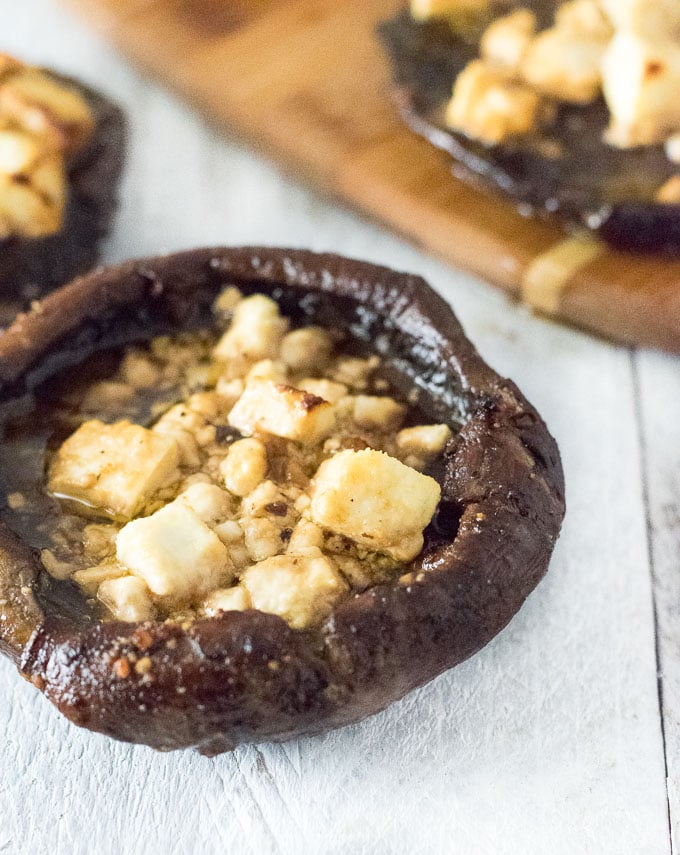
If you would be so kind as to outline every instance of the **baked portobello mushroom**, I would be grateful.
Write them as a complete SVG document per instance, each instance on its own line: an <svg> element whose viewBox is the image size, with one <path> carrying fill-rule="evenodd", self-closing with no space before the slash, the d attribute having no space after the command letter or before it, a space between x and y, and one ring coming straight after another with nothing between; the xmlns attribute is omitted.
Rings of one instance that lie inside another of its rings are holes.
<svg viewBox="0 0 680 855"><path fill-rule="evenodd" d="M30 67L6 55L0 55L0 301L26 303L97 264L100 241L107 233L117 202L117 185L124 159L125 123L121 110L102 95L79 82L46 69Z"/></svg>
<svg viewBox="0 0 680 855"><path fill-rule="evenodd" d="M395 83L394 96L401 117L414 131L454 158L453 173L511 198L523 215L559 219L569 228L592 230L618 249L676 255L680 252L680 186L678 159L680 136L671 137L673 150L663 142L669 137L658 115L645 114L644 99L660 101L660 91L647 92L645 80L634 78L636 71L672 78L664 82L675 114L679 81L663 65L668 62L680 63L680 42L656 58L658 46L667 42L651 33L628 33L627 26L641 28L640 21L605 21L603 7L625 17L629 8L645 4L612 0L481 0L458 5L479 8L481 25L474 33L451 26L441 9L457 6L456 1L412 0L412 7L438 13L432 17L424 10L420 21L406 9L379 27L379 35L391 61ZM599 58L616 40L615 48L609 48L610 83L609 100L626 111L639 110L640 124L618 127L603 96L599 65L586 75L593 48ZM567 79L559 65L561 49L572 80ZM494 31L482 27L503 20L505 26ZM584 32L588 26L604 29L605 33Z"/></svg>
<svg viewBox="0 0 680 855"><path fill-rule="evenodd" d="M545 573L564 515L563 477L558 449L540 417L512 382L497 375L479 357L446 303L420 278L332 255L260 248L195 250L94 271L51 294L0 336L0 411L3 427L0 468L5 503L0 515L0 648L71 722L114 737L164 750L193 747L210 756L253 741L280 741L359 721L474 654L506 625Z"/></svg>

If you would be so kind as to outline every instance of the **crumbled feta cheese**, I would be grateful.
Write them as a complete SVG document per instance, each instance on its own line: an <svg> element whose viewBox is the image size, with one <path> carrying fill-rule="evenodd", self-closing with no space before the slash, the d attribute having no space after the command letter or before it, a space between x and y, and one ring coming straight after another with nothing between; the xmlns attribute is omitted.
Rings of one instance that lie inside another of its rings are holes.
<svg viewBox="0 0 680 855"><path fill-rule="evenodd" d="M678 164L680 164L680 133L677 133L668 138L665 144L665 149L666 155L671 162Z"/></svg>
<svg viewBox="0 0 680 855"><path fill-rule="evenodd" d="M281 342L288 328L288 321L280 316L279 307L272 299L260 294L256 294L244 299L236 305L230 327L213 350L213 356L217 359L227 361L241 357L254 362L263 359L277 359Z"/></svg>
<svg viewBox="0 0 680 855"><path fill-rule="evenodd" d="M423 547L423 531L432 518L440 498L440 487L434 479L420 473L382 452L368 449L361 451L343 451L321 464L312 482L310 509L307 513L312 522L351 539L376 551L385 553L400 561L412 560Z"/></svg>
<svg viewBox="0 0 680 855"><path fill-rule="evenodd" d="M280 489L270 479L259 484L242 502L242 514L250 516L258 516L273 515L284 519L289 512L287 499Z"/></svg>
<svg viewBox="0 0 680 855"><path fill-rule="evenodd" d="M531 132L540 126L544 120L544 104L539 94L527 86L508 79L503 72L480 60L474 60L458 76L454 88L453 96L448 105L446 113L446 123L451 128L488 144L498 144L511 137Z"/></svg>
<svg viewBox="0 0 680 855"><path fill-rule="evenodd" d="M526 82L544 94L570 103L587 104L595 100L601 92L602 82L602 62L606 47L606 41L572 32L568 29L552 28L539 34L528 47L521 65L521 75Z"/></svg>
<svg viewBox="0 0 680 855"><path fill-rule="evenodd" d="M324 541L324 535L322 529L307 520L303 519L297 523L292 532L287 551L292 553L301 552L310 548L322 548Z"/></svg>
<svg viewBox="0 0 680 855"><path fill-rule="evenodd" d="M321 378L305 378L297 383L297 387L327 401L333 405L348 395L348 387L344 384Z"/></svg>
<svg viewBox="0 0 680 855"><path fill-rule="evenodd" d="M399 430L405 418L407 410L406 406L397 402L389 397L359 395L353 398L353 419L358 426L370 430L378 430L382 431Z"/></svg>
<svg viewBox="0 0 680 855"><path fill-rule="evenodd" d="M188 505L180 501L175 501L148 517L128 523L119 533L117 539L117 558L130 572L144 580L153 594L182 601L191 600L212 589L219 587L233 578L233 567L226 547L219 538Z"/></svg>
<svg viewBox="0 0 680 855"><path fill-rule="evenodd" d="M287 621L293 628L300 629L318 622L326 617L339 597L347 590L347 586L335 568L331 560L324 556L320 550L311 549L302 554L287 554L267 559L247 569L242 577L242 584L250 595L254 607L264 612L278 615Z"/></svg>
<svg viewBox="0 0 680 855"><path fill-rule="evenodd" d="M224 317L230 316L238 304L244 297L238 288L234 286L228 286L222 291L213 304L213 311L218 315Z"/></svg>
<svg viewBox="0 0 680 855"><path fill-rule="evenodd" d="M605 56L603 65L604 93L611 115L611 122L606 139L612 144L623 148L662 142L669 134L680 129L680 45L669 42L646 42L627 32L619 32L612 40Z"/></svg>
<svg viewBox="0 0 680 855"><path fill-rule="evenodd" d="M229 424L248 436L256 432L264 432L306 444L317 443L331 432L335 424L335 415L332 405L309 393L265 380L253 380L247 384L243 394L231 411L228 418Z"/></svg>
<svg viewBox="0 0 680 855"><path fill-rule="evenodd" d="M0 109L5 115L14 119L24 128L51 141L62 150L76 151L87 141L94 129L94 121L90 108L82 96L74 89L52 79L38 69L25 67L0 84Z"/></svg>
<svg viewBox="0 0 680 855"><path fill-rule="evenodd" d="M607 41L614 35L614 29L611 21L602 6L599 0L569 0L569 2L562 2L556 10L555 19L555 25L557 29L577 35L591 37L603 41Z"/></svg>
<svg viewBox="0 0 680 855"><path fill-rule="evenodd" d="M323 369L329 361L333 348L333 343L329 334L322 328L311 326L295 330L287 334L284 338L281 345L281 359L292 371L301 372Z"/></svg>
<svg viewBox="0 0 680 855"><path fill-rule="evenodd" d="M99 586L97 595L101 602L109 609L116 620L127 622L136 622L153 620L155 611L147 587L143 580L132 576L123 576L123 577L105 580Z"/></svg>
<svg viewBox="0 0 680 855"><path fill-rule="evenodd" d="M680 204L680 175L676 175L667 180L657 192L656 197L656 201L662 204Z"/></svg>
<svg viewBox="0 0 680 855"><path fill-rule="evenodd" d="M282 525L275 519L271 517L253 517L247 516L240 519L240 525L244 533L245 545L248 554L252 561L260 561L284 552L285 545L281 537Z"/></svg>
<svg viewBox="0 0 680 855"><path fill-rule="evenodd" d="M256 438L247 438L233 443L229 448L227 455L220 465L220 473L227 489L236 496L245 496L256 488L258 484L264 480L267 469L267 457L265 445Z"/></svg>
<svg viewBox="0 0 680 855"><path fill-rule="evenodd" d="M482 37L480 45L481 55L484 60L500 67L507 73L517 73L526 51L536 32L537 23L535 14L530 9L519 9L514 12L498 19L488 26Z"/></svg>
<svg viewBox="0 0 680 855"><path fill-rule="evenodd" d="M680 5L677 0L601 0L602 5L616 28L642 38L657 43L680 36Z"/></svg>
<svg viewBox="0 0 680 855"><path fill-rule="evenodd" d="M258 361L249 371L246 376L246 382L256 379L266 379L278 383L287 383L288 377L286 366L283 362L267 359Z"/></svg>
<svg viewBox="0 0 680 855"><path fill-rule="evenodd" d="M215 616L221 612L238 611L243 611L252 607L250 597L245 588L239 585L228 589L219 589L213 592L205 601L203 606L207 615L211 617Z"/></svg>
<svg viewBox="0 0 680 855"><path fill-rule="evenodd" d="M129 519L139 512L153 493L177 475L179 452L175 441L127 421L107 425L96 419L85 423L65 441L55 456L49 471L48 489L57 496L83 502L117 518Z"/></svg>
<svg viewBox="0 0 680 855"><path fill-rule="evenodd" d="M85 569L79 570L73 573L72 579L81 587L86 596L95 597L101 584L110 580L117 579L129 575L126 569L115 563L108 562L97 566Z"/></svg>
<svg viewBox="0 0 680 855"><path fill-rule="evenodd" d="M211 527L225 521L230 515L232 511L232 499L227 492L215 485L204 483L196 483L186 489L178 496L177 501L184 503L195 512L202 521Z"/></svg>
<svg viewBox="0 0 680 855"><path fill-rule="evenodd" d="M441 453L452 435L451 429L446 424L435 424L433 425L421 425L404 429L399 432L396 439L398 449L404 453L420 455L427 457Z"/></svg>

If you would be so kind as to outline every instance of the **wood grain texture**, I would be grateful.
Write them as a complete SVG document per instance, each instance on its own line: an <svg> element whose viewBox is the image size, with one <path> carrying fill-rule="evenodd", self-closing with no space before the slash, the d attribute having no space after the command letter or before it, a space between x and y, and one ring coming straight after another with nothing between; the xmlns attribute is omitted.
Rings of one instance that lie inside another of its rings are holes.
<svg viewBox="0 0 680 855"><path fill-rule="evenodd" d="M674 853L680 852L680 530L680 468L678 464L678 450L680 446L680 374L676 360L652 353L641 353L636 360L636 374L639 393L639 409L646 480L645 485L648 508L648 530L655 591L655 609L659 674L659 691L664 720L668 781L668 790Z"/></svg>
<svg viewBox="0 0 680 855"><path fill-rule="evenodd" d="M509 203L466 184L452 176L449 158L410 132L399 120L391 100L389 73L374 33L377 22L394 14L402 0L267 0L227 2L220 0L65 0L138 63L174 88L210 116L318 187L337 196L451 262L479 275L521 299L525 273L534 260L567 237L558 226L521 217ZM621 342L648 345L680 352L680 261L638 257L603 247L599 258L573 271L550 314ZM539 300L535 308L546 312L545 301Z"/></svg>
<svg viewBox="0 0 680 855"><path fill-rule="evenodd" d="M222 139L170 95L147 82L49 0L23 0L5 11L4 48L81 76L119 100L129 113L132 134L122 207L106 253L109 261L207 243L268 243L337 251L422 274L450 301L485 358L516 381L543 413L562 446L570 511L549 575L506 631L476 657L375 718L327 736L278 746L262 745L209 761L192 754L163 755L115 743L69 726L7 662L0 662L0 854L135 855L148 852L318 855L384 855L407 852L434 855L670 855L664 758L657 691L654 623L643 473L663 507L667 488L679 482L676 403L664 404L666 388L678 399L679 360L648 353L636 375L630 352L530 315L503 296L287 180L251 151ZM677 569L676 529L670 526L659 543L669 557L655 564L656 574L671 586ZM672 744L666 727L670 789L678 791L680 749ZM648 411L647 454L640 455L636 400ZM677 637L670 634L665 674L677 664ZM669 629L673 631L673 588L669 587ZM667 411L670 417L657 441L657 427ZM678 721L678 706L667 709Z"/></svg>

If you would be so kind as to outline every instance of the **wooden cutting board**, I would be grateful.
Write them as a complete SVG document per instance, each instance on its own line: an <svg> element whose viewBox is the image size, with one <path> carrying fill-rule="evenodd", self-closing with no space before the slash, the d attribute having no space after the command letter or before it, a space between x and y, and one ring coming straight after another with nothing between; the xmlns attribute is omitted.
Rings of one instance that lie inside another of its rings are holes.
<svg viewBox="0 0 680 855"><path fill-rule="evenodd" d="M592 240L573 241L556 225L522 218L508 202L467 185L452 175L449 158L402 126L391 100L388 64L374 34L378 22L396 13L400 0L65 0L137 63L182 94L194 105L322 190L342 199L455 265L478 274L539 311L619 341L680 351L680 261L622 254Z"/></svg>

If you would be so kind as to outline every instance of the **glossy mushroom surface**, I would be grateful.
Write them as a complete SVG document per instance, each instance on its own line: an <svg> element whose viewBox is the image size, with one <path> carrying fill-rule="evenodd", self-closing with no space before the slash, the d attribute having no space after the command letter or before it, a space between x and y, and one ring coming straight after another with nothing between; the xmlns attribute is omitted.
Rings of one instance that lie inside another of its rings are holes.
<svg viewBox="0 0 680 855"><path fill-rule="evenodd" d="M0 522L0 649L72 722L126 741L144 743L163 750L193 746L210 755L244 742L282 740L359 721L474 654L506 625L545 573L564 515L563 477L558 451L541 418L512 382L500 377L481 361L446 303L419 278L335 256L259 248L198 250L97 271L53 293L0 337L0 411L5 422L26 407L50 379L112 347L148 340L155 335L206 326L214 299L226 285L236 285L244 294L263 293L275 298L285 314L301 322L342 329L383 358L395 389L420 391L419 408L434 421L448 423L456 432L445 453L440 511L413 566L412 577L377 585L341 601L318 629L295 630L277 616L257 611L229 612L190 622L82 623L45 592L45 576L35 549Z"/></svg>

